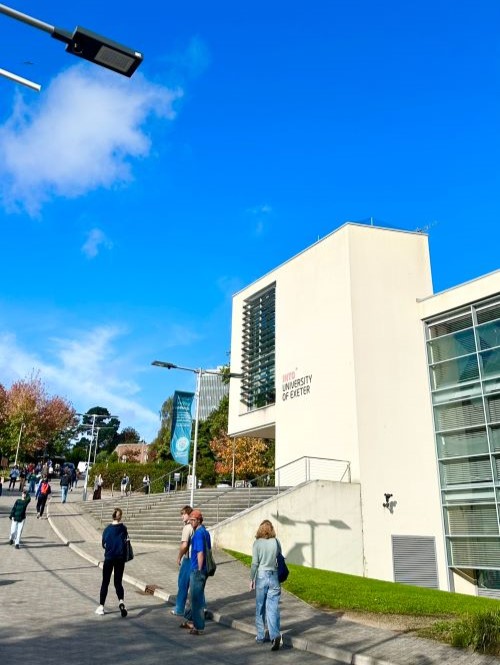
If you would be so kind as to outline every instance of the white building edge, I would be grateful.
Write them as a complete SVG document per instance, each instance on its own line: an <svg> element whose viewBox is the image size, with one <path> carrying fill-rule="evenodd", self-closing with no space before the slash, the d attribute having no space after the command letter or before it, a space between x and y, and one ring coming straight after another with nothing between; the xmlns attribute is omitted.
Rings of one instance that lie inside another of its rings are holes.
<svg viewBox="0 0 500 665"><path fill-rule="evenodd" d="M262 508L247 521L246 534L250 543L260 518L275 518L289 561L353 574L456 591L494 595L500 587L499 497L500 493L500 270L434 295L427 235L348 223L236 294L233 299L231 372L244 374L243 380L230 380L229 434L274 438L281 485L296 485L289 463L301 457L316 458L315 481L281 497L279 507ZM344 472L332 481L328 459L348 461L350 476ZM233 541L229 524L224 541L226 545L242 543L242 526L235 527Z"/></svg>

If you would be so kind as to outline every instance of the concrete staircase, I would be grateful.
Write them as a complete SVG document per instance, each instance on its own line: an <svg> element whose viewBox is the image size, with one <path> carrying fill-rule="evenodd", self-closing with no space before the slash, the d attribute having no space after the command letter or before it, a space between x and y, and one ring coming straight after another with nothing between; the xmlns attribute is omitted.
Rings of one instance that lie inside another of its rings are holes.
<svg viewBox="0 0 500 665"><path fill-rule="evenodd" d="M190 491L179 491L168 494L134 495L127 497L104 497L99 501L88 501L81 504L84 511L96 526L102 528L111 521L111 515L114 507L120 507L123 511L123 521L126 525L132 541L149 542L178 543L182 525L180 515L181 508L190 503ZM202 511L204 518L204 525L209 529L224 520L277 495L283 488L270 487L260 488L251 487L222 490L209 488L196 490L195 497L195 507Z"/></svg>

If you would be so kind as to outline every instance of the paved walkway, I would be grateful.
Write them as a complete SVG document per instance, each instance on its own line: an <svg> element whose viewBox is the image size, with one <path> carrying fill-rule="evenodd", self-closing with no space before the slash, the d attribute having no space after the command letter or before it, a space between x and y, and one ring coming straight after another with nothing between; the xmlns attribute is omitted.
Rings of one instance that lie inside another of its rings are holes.
<svg viewBox="0 0 500 665"><path fill-rule="evenodd" d="M313 608L287 592L282 592L281 623L285 645L342 662L359 665L499 665L499 659L455 649L430 640L415 637L384 629L368 627ZM214 621L254 636L255 595L248 590L248 569L222 551L216 551L215 556L218 566L215 578L208 580L206 590L207 603ZM135 559L126 565L125 580L143 591L148 587L159 598L173 604L177 586L176 547L171 545L145 544L134 542ZM59 538L88 562L97 566L102 559L101 535L81 512L81 497L78 493L78 499L72 494L68 503L62 505L55 496L49 505L49 522Z"/></svg>
<svg viewBox="0 0 500 665"><path fill-rule="evenodd" d="M28 663L94 665L109 663L123 663L135 665L163 665L179 661L186 665L268 665L273 655L268 645L259 645L250 637L212 621L203 637L191 636L186 630L179 630L179 620L167 611L169 607L163 600L125 584L125 599L129 612L127 619L121 617L114 588L110 585L104 617L95 615L102 575L99 568L79 556L60 541L46 519L36 519L33 501L30 505L19 551L9 544L9 513L17 494L5 493L0 499L0 640L2 661L10 663ZM331 660L289 648L276 653L290 665L333 665Z"/></svg>

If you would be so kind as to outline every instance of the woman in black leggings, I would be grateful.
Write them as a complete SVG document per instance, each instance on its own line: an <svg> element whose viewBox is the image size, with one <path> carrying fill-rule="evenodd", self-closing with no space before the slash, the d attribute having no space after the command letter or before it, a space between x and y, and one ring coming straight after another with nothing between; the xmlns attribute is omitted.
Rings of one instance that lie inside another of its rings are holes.
<svg viewBox="0 0 500 665"><path fill-rule="evenodd" d="M102 581L100 592L100 603L95 613L99 615L105 615L104 606L112 573L114 572L114 585L118 600L119 607L122 617L126 617L128 613L124 601L124 591L122 582L125 564L126 544L128 537L127 527L121 523L122 515L122 509L116 508L112 514L113 521L104 530L102 536L102 545L105 550Z"/></svg>

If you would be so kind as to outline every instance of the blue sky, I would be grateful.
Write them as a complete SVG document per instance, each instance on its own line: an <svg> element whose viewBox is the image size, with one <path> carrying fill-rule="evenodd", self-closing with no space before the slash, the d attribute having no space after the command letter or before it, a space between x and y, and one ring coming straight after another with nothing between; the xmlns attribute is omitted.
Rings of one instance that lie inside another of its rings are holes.
<svg viewBox="0 0 500 665"><path fill-rule="evenodd" d="M143 52L144 63L130 80L66 54L62 45L47 34L0 15L3 48L0 67L43 85L39 94L0 77L0 382L7 386L36 370L51 392L68 397L79 412L99 404L120 416L122 426L134 426L148 442L157 434L160 403L176 389L194 389L194 375L150 367L154 358L192 367L214 367L229 360L231 294L346 222L374 218L380 225L409 230L428 227L436 292L497 269L500 234L499 173L500 137L500 7L496 0L471 3L436 0L376 3L365 0L289 2L143 3L85 0L39 2L16 0L15 9L71 31L78 24Z"/></svg>

